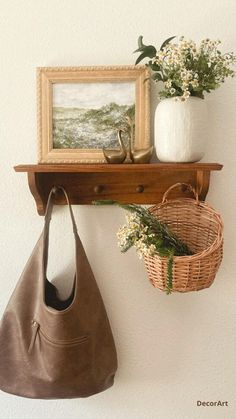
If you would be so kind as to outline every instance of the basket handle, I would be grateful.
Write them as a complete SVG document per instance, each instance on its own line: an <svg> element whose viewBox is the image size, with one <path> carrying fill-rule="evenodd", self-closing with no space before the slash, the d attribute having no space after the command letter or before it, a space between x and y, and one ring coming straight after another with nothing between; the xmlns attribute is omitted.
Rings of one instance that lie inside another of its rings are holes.
<svg viewBox="0 0 236 419"><path fill-rule="evenodd" d="M167 198L171 190L175 188L185 186L189 191L193 193L197 204L199 203L199 198L198 194L191 184L183 183L179 182L169 187L164 194L162 199L162 203L166 202L167 200Z"/></svg>

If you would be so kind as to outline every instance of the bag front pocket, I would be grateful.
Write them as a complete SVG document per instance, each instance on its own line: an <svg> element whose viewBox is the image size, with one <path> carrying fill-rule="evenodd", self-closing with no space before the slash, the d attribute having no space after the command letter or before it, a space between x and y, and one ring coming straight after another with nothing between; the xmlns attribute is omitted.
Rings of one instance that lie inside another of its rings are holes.
<svg viewBox="0 0 236 419"><path fill-rule="evenodd" d="M58 340L50 337L40 326L38 322L34 321L33 324L33 331L31 344L29 350L31 352L33 364L37 364L37 369L41 377L44 376L47 381L53 382L59 380L71 381L76 380L79 375L81 381L85 380L91 372L91 343L88 335L82 335L69 340Z"/></svg>

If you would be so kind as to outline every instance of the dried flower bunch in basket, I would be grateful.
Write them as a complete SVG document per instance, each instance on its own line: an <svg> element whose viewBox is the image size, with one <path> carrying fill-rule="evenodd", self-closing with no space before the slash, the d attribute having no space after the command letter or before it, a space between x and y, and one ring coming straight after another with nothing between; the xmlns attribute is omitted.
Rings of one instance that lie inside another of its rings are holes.
<svg viewBox="0 0 236 419"><path fill-rule="evenodd" d="M116 204L127 210L127 224L120 228L118 232L118 243L123 253L134 245L138 253L139 257L144 259L149 278L154 287L161 289L169 294L173 291L184 292L195 291L209 287L212 283L222 260L223 250L223 225L221 217L213 208L198 200L198 196L191 185L178 183L169 188L164 195L162 203L148 208L133 204L121 204L115 201L97 201L96 204ZM167 196L172 189L184 185L194 193L196 199L183 198L167 200Z"/></svg>
<svg viewBox="0 0 236 419"><path fill-rule="evenodd" d="M189 247L173 233L170 228L147 209L135 204L129 204L125 205L121 204L119 205L130 212L126 217L127 221L127 224L120 228L117 234L118 238L118 244L122 252L125 252L133 246L134 246L140 258L154 257L157 255L166 259L167 261L167 268L166 277L167 281L166 288L167 293L170 293L172 289L173 269L173 260L174 256L192 255L193 254Z"/></svg>

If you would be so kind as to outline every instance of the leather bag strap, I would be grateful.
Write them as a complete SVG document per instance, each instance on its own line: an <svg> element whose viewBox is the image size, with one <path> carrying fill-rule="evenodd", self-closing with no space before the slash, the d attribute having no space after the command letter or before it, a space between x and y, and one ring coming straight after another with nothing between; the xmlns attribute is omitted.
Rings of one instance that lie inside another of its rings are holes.
<svg viewBox="0 0 236 419"><path fill-rule="evenodd" d="M69 199L69 198L66 191L62 186L57 186L59 187L53 187L50 192L48 198L45 214L45 221L44 230L48 230L49 224L50 224L52 212L54 204L53 199L53 195L59 190L61 190L63 193L66 199L70 214L72 222L73 230L74 234L78 235L77 234L77 228L73 212Z"/></svg>
<svg viewBox="0 0 236 419"><path fill-rule="evenodd" d="M45 214L45 219L43 233L43 260L44 278L46 275L48 260L48 255L49 233L49 227L51 219L53 207L54 205L53 199L53 195L59 190L61 190L65 196L68 205L71 218L72 222L74 236L77 243L80 242L77 230L77 228L74 216L72 209L66 190L61 186L57 187L53 187L50 192L48 198Z"/></svg>

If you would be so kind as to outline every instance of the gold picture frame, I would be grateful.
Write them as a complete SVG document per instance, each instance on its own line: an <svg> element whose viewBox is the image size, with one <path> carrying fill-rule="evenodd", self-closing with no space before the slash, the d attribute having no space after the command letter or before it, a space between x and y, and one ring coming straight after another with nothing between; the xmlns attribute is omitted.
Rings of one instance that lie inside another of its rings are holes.
<svg viewBox="0 0 236 419"><path fill-rule="evenodd" d="M102 148L115 148L117 131L122 128L119 121L124 120L124 115L128 112L133 112L134 124L134 131L133 146L135 150L144 149L150 147L150 90L149 71L146 66L108 66L104 67L41 67L37 69L38 103L38 137L39 153L38 157L39 163L105 163Z"/></svg>

